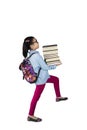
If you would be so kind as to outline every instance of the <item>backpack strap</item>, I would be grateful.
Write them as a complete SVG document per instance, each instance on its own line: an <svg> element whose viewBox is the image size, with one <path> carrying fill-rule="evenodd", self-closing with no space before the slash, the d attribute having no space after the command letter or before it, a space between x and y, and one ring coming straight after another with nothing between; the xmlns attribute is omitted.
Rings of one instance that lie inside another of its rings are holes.
<svg viewBox="0 0 87 130"><path fill-rule="evenodd" d="M40 72L41 68L40 68L37 74L37 78L38 77ZM28 58L29 58L34 54L39 52L35 52L31 54Z"/></svg>
<svg viewBox="0 0 87 130"><path fill-rule="evenodd" d="M38 53L39 52L35 52L31 54L30 53L29 57L26 58L28 59L34 54Z"/></svg>

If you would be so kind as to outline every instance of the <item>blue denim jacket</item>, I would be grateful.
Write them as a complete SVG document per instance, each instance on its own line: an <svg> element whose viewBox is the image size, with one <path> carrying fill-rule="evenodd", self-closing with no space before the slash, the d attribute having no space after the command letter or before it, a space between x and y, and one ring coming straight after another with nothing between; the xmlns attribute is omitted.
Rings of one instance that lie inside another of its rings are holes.
<svg viewBox="0 0 87 130"><path fill-rule="evenodd" d="M35 50L32 50L28 53L30 53L29 55L33 54L32 53L36 53L34 54L30 57L30 61L32 65L35 72L38 73L39 69L41 68L38 79L37 78L36 85L45 84L47 80L50 76L48 72L48 70L55 69L56 67L56 65L54 65L48 66L43 59L39 52Z"/></svg>

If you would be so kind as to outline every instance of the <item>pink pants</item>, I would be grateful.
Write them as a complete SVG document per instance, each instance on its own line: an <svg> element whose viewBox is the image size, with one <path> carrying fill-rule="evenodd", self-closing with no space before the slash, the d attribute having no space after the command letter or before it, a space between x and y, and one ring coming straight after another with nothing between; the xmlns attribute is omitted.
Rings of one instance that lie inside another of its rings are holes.
<svg viewBox="0 0 87 130"><path fill-rule="evenodd" d="M40 84L42 85L36 85L36 88L30 105L29 115L34 115L34 113L37 102L39 99L41 95L41 94L43 91L45 87L45 84ZM54 76L50 76L50 77L47 81L46 83L53 83L54 84L54 88L56 96L57 97L61 97L59 85L59 78Z"/></svg>

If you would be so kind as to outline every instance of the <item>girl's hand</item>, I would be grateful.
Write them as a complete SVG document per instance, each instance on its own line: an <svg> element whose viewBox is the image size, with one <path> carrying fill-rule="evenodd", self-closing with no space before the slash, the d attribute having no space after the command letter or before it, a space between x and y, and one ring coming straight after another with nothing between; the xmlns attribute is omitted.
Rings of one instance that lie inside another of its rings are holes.
<svg viewBox="0 0 87 130"><path fill-rule="evenodd" d="M60 63L58 64L55 65L58 66L62 64L63 63Z"/></svg>

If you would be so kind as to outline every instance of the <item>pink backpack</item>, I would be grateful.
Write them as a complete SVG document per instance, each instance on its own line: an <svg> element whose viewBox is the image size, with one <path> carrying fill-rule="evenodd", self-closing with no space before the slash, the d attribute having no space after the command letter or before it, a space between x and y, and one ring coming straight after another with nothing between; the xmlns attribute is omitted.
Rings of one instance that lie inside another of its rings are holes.
<svg viewBox="0 0 87 130"><path fill-rule="evenodd" d="M24 59L20 65L19 68L22 72L23 74L23 80L24 78L27 82L31 83L35 83L36 82L40 72L41 67L38 72L39 73L35 73L32 65L29 59L33 54L34 54L36 53L32 53L29 57Z"/></svg>

